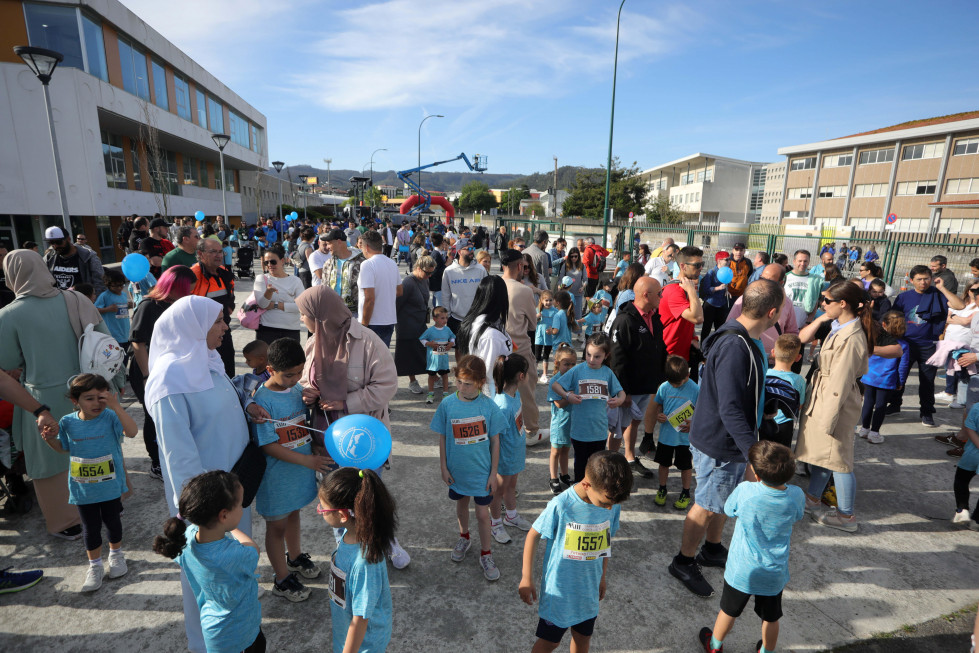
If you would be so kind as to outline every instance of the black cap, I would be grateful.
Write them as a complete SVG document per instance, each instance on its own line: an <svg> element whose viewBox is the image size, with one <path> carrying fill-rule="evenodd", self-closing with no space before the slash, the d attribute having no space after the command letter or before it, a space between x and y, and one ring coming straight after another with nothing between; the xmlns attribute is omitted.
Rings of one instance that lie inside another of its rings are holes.
<svg viewBox="0 0 979 653"><path fill-rule="evenodd" d="M738 242L733 245L733 249L738 250L744 250L746 249L745 244L741 242Z"/></svg>
<svg viewBox="0 0 979 653"><path fill-rule="evenodd" d="M340 228L335 228L326 233L324 239L328 241L334 241L338 240L342 241L346 241L346 235Z"/></svg>
<svg viewBox="0 0 979 653"><path fill-rule="evenodd" d="M523 254L514 249L504 249L500 255L501 264L505 266L509 265L515 262L523 260Z"/></svg>
<svg viewBox="0 0 979 653"><path fill-rule="evenodd" d="M162 218L154 218L149 224L149 228L163 227L167 227L171 226L165 219L161 217Z"/></svg>

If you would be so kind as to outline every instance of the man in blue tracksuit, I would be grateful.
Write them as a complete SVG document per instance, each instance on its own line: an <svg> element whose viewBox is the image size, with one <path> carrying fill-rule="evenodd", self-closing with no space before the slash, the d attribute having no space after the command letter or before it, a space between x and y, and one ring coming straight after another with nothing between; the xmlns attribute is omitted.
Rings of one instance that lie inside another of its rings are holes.
<svg viewBox="0 0 979 653"><path fill-rule="evenodd" d="M702 346L706 359L700 382L700 394L690 428L689 440L697 480L694 505L690 508L685 519L681 547L669 566L669 572L694 593L703 597L713 596L714 590L700 570L700 566L725 567L728 550L720 543L725 522L724 505L729 495L745 476L748 450L756 442L763 415L765 376L769 365L760 336L777 322L785 296L782 287L773 281L762 279L748 285L742 299L743 314L721 326ZM706 536L703 548L697 554L697 548Z"/></svg>

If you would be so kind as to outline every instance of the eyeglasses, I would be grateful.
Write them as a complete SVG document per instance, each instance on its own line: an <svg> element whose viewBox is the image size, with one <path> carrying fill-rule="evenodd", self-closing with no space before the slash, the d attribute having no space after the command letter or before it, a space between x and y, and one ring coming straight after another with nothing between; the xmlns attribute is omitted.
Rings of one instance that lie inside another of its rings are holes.
<svg viewBox="0 0 979 653"><path fill-rule="evenodd" d="M824 296L821 297L821 303L825 304L829 304L836 303L842 301L842 300L837 299L833 299L824 295Z"/></svg>
<svg viewBox="0 0 979 653"><path fill-rule="evenodd" d="M433 268L429 269L424 269L422 270L425 274L430 275L434 273L435 269Z"/></svg>
<svg viewBox="0 0 979 653"><path fill-rule="evenodd" d="M322 508L317 506L315 511L319 514L325 514L333 512L348 512L348 509L344 509Z"/></svg>

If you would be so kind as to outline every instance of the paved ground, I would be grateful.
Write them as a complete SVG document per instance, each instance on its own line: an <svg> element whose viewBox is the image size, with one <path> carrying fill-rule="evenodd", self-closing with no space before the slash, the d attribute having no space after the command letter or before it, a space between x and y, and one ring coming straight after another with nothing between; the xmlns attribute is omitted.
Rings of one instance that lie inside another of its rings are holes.
<svg viewBox="0 0 979 653"><path fill-rule="evenodd" d="M821 651L935 619L975 603L979 590L979 533L951 530L953 461L932 438L961 418L944 408L937 417L945 429L927 430L917 423L915 387L909 383L907 409L884 425L887 442L879 447L860 440L856 444L860 532L851 536L804 520L795 529L779 651ZM150 552L150 543L166 516L161 483L147 475L148 461L139 436L124 446L135 494L126 504L124 545L130 563L128 576L107 582L92 596L77 593L86 569L81 543L56 540L46 535L38 512L0 522L0 561L22 569L43 567L46 579L28 592L0 596L0 651L181 651L185 649L178 575L175 564ZM456 538L454 511L439 476L437 440L427 427L432 411L421 396L409 394L405 378L393 402L393 464L385 479L399 501L400 539L413 557L409 569L390 572L395 611L391 651L468 651L491 653L530 650L537 612L517 598L522 540L492 549L503 576L496 584L484 581L474 555L455 565L447 558ZM615 542L607 594L593 640L595 651L695 651L698 628L713 623L719 600L695 598L665 571L678 547L683 514L653 505L654 481L639 481L636 494L623 506L623 525ZM329 646L331 629L325 579L317 579L309 601L295 605L265 592L262 597L263 625L273 651L319 651ZM547 448L543 446L528 451L528 470L521 474L519 508L532 520L551 497L547 484ZM310 508L304 513L303 542L315 561L324 562L334 548L331 533ZM728 641L728 651L750 651L759 636L759 621L748 609ZM915 639L877 639L848 651L934 651ZM929 636L942 650L967 650L969 626ZM260 586L269 587L271 570L263 556ZM723 572L709 568L705 574L719 589ZM234 330L238 350L249 338L250 331ZM262 544L265 526L256 517L253 533ZM679 490L679 476L672 476L670 490ZM241 300L251 284L241 283ZM129 409L141 419L137 404Z"/></svg>

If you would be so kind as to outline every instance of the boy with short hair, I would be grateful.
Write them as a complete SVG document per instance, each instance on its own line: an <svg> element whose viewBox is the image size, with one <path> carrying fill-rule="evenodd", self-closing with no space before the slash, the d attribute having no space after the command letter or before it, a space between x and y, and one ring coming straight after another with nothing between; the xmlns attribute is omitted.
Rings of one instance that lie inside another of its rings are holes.
<svg viewBox="0 0 979 653"><path fill-rule="evenodd" d="M767 377L777 377L787 381L799 392L799 405L805 404L806 382L803 376L792 371L791 367L802 358L802 342L797 334L784 333L777 338L774 348L775 366L767 371ZM776 437L770 439L791 448L793 436L794 420L792 416L787 414L780 408L774 419L778 429Z"/></svg>
<svg viewBox="0 0 979 653"><path fill-rule="evenodd" d="M435 324L427 328L425 332L418 338L427 351L428 392L426 400L426 404L430 405L434 403L434 392L436 377L441 377L443 397L448 386L449 360L448 351L455 347L455 336L447 324L449 312L445 306L437 306L432 313Z"/></svg>
<svg viewBox="0 0 979 653"><path fill-rule="evenodd" d="M263 383L269 379L270 373L267 368L268 364L267 359L268 351L268 347L267 343L261 340L254 340L245 345L242 351L243 357L246 365L252 369L252 374L260 378L260 382Z"/></svg>
<svg viewBox="0 0 979 653"><path fill-rule="evenodd" d="M256 440L266 457L267 465L255 499L256 511L266 519L266 551L274 572L272 593L296 603L308 599L311 590L297 579L295 571L307 578L317 578L321 571L300 548L300 510L318 498L315 471L328 472L329 458L312 454L312 438L305 426L306 409L302 397L302 387L298 385L306 359L302 345L290 338L280 338L267 347L269 379L254 392L254 402L268 412L271 419L255 425ZM298 549L289 552L285 543Z"/></svg>
<svg viewBox="0 0 979 653"><path fill-rule="evenodd" d="M689 445L689 429L699 394L699 386L689 378L689 363L680 356L670 355L666 359L665 370L666 382L661 384L650 405L653 418L660 423L659 442L653 460L659 464L659 489L653 501L663 507L666 503L669 468L673 466L680 471L682 488L679 498L674 502L673 507L678 510L686 510L691 502L690 491L692 472L692 456Z"/></svg>
<svg viewBox="0 0 979 653"><path fill-rule="evenodd" d="M548 653L555 650L569 626L572 632L572 651L587 653L599 609L599 601L605 596L607 567L611 551L611 538L619 529L620 505L632 492L633 474L623 455L608 451L598 451L589 458L583 479L550 501L527 535L523 556L522 576L518 591L522 600L530 606L538 596L532 576L538 537L546 540L539 606L539 619L533 653Z"/></svg>
<svg viewBox="0 0 979 653"><path fill-rule="evenodd" d="M726 500L724 510L729 517L738 517L724 573L724 585L719 612L712 630L706 627L701 629L698 640L706 653L723 653L723 640L733 627L751 596L755 596L755 611L762 619L762 638L755 647L759 653L772 653L776 647L782 613L781 604L782 592L789 579L788 561L790 540L793 524L804 516L805 494L799 487L786 484L795 474L795 457L787 447L771 441L758 441L748 451L749 464L759 482L741 482Z"/></svg>

